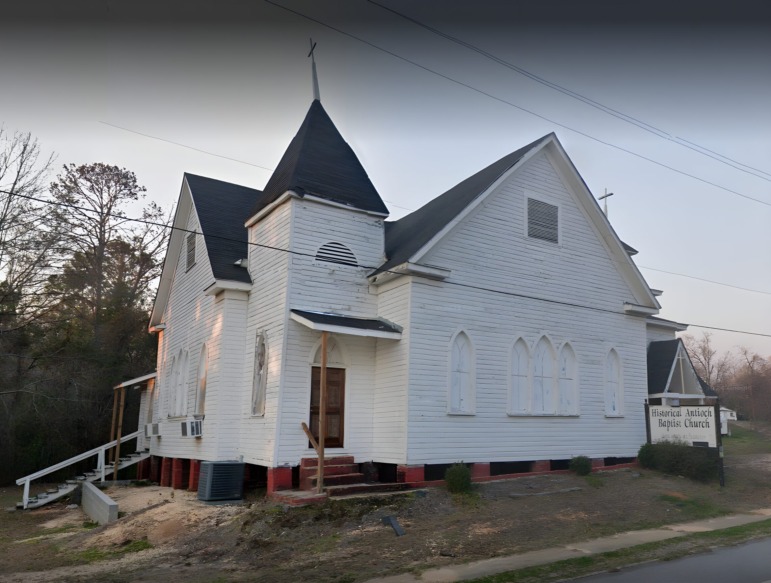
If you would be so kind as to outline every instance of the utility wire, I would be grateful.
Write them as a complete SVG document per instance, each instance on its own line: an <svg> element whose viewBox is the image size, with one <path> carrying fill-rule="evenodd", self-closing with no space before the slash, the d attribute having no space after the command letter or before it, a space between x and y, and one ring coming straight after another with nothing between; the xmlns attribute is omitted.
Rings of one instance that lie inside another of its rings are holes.
<svg viewBox="0 0 771 583"><path fill-rule="evenodd" d="M534 81L582 102L603 112L661 138L691 150L735 169L766 181L771 182L771 174L760 169L739 162L692 142L675 136L666 131L656 127L633 116L624 113L556 83L550 81L499 57L475 45L444 32L417 19L378 2L374 0L367 1L434 34L470 50Z"/></svg>
<svg viewBox="0 0 771 583"><path fill-rule="evenodd" d="M639 265L637 267L649 270L668 274L710 283L727 287L739 290L762 294L767 295L771 295L771 292L742 287L713 280L703 278L665 270Z"/></svg>
<svg viewBox="0 0 771 583"><path fill-rule="evenodd" d="M554 305L558 305L617 315L628 316L629 314L616 310L557 300L475 285L453 281L445 280L444 284L513 297L538 301ZM227 241L308 258L315 258L315 254L301 252L250 241L250 240L210 234L204 238ZM202 232L146 220L127 217L123 215L113 214L105 214L109 217L118 218L130 222L135 222L177 231L188 234L203 236ZM16 196L38 202L92 213L97 212L93 209L65 203L50 201L27 195L16 194ZM771 334L733 330L690 324L696 327L742 333L771 338ZM381 266L357 265L358 267L374 271ZM384 270L379 273L387 273L399 275L404 275L400 272L391 270Z"/></svg>
<svg viewBox="0 0 771 583"><path fill-rule="evenodd" d="M751 201L771 207L771 203L726 187L638 153L607 141L557 121L524 107L432 69L357 36L330 25L320 20L270 0L263 1L300 17L316 23L329 29L367 45L432 74L499 102L512 107L596 142L646 161L658 166Z"/></svg>
<svg viewBox="0 0 771 583"><path fill-rule="evenodd" d="M171 144L209 155L232 161L273 172L273 169L246 161L237 159L208 151L178 142L144 133L103 121L99 121L99 123L115 128L142 136L148 138Z"/></svg>

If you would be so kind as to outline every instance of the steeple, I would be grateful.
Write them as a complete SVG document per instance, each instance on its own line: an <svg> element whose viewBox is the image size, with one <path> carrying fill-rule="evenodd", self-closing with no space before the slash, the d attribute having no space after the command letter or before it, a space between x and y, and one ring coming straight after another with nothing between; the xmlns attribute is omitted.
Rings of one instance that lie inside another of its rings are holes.
<svg viewBox="0 0 771 583"><path fill-rule="evenodd" d="M354 152L341 135L319 101L314 99L297 133L290 143L251 212L250 218L289 190L300 196L313 195L355 209L387 216L388 210Z"/></svg>
<svg viewBox="0 0 771 583"><path fill-rule="evenodd" d="M314 52L316 45L310 37L310 51L308 55L312 61L312 74L313 92L313 96L314 100L320 100L320 96L318 80L315 59Z"/></svg>

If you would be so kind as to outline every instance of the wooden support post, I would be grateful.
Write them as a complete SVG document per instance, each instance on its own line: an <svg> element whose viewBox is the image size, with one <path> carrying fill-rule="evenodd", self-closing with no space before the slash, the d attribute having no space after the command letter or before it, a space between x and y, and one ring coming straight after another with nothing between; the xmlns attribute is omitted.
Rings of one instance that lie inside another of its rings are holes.
<svg viewBox="0 0 771 583"><path fill-rule="evenodd" d="M118 404L118 391L115 387L114 392L112 419L110 435L109 441L113 441L115 438L116 423ZM114 451L111 447L109 454L109 460L111 464L113 461L114 455Z"/></svg>
<svg viewBox="0 0 771 583"><path fill-rule="evenodd" d="M115 455L113 469L113 482L117 481L118 466L120 462L120 442L122 435L122 427L125 402L125 393L126 387L121 385L120 390L120 402L118 420L117 433L116 437L117 441L115 449Z"/></svg>
<svg viewBox="0 0 771 583"><path fill-rule="evenodd" d="M319 410L319 438L318 443L319 447L318 452L317 493L323 493L325 445L325 437L327 425L326 420L327 380L327 331L322 331L321 340L321 360L320 383Z"/></svg>

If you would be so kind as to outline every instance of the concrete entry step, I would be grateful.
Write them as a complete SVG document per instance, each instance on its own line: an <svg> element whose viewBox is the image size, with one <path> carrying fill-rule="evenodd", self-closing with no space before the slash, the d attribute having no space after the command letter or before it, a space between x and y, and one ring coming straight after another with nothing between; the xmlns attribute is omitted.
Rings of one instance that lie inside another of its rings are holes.
<svg viewBox="0 0 771 583"><path fill-rule="evenodd" d="M356 472L352 473L331 475L324 475L324 487L333 486L355 484L365 483L363 474ZM315 475L310 477L308 481L312 490L317 485L318 481L318 476Z"/></svg>
<svg viewBox="0 0 771 583"><path fill-rule="evenodd" d="M353 483L355 484L337 485L326 486L325 489L330 497L338 497L353 494L391 492L406 490L410 488L409 484L403 483Z"/></svg>

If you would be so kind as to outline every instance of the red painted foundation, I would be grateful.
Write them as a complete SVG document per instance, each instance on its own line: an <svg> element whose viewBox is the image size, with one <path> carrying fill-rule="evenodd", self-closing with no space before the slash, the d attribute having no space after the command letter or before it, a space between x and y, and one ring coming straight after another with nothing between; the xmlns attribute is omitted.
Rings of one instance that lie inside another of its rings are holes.
<svg viewBox="0 0 771 583"><path fill-rule="evenodd" d="M591 460L592 464L592 469L594 470L602 468L606 467L605 466L604 458L596 458Z"/></svg>
<svg viewBox="0 0 771 583"><path fill-rule="evenodd" d="M473 463L471 470L472 479L477 478L484 478L490 476L490 463Z"/></svg>
<svg viewBox="0 0 771 583"><path fill-rule="evenodd" d="M171 487L172 473L172 458L163 457L161 460L160 483L159 481L160 486L167 487Z"/></svg>
<svg viewBox="0 0 771 583"><path fill-rule="evenodd" d="M190 460L190 465L188 485L188 491L198 491L198 487L199 481L201 464L200 460L192 459L194 460Z"/></svg>
<svg viewBox="0 0 771 583"><path fill-rule="evenodd" d="M292 489L292 467L278 467L276 468L268 468L267 473L267 492L270 493L282 490L288 490Z"/></svg>
<svg viewBox="0 0 771 583"><path fill-rule="evenodd" d="M549 460L537 460L539 461L534 461L532 467L531 472L547 472L551 470L551 464Z"/></svg>
<svg viewBox="0 0 771 583"><path fill-rule="evenodd" d="M405 465L397 465L397 482L423 482L425 478L425 469L423 464L411 466Z"/></svg>
<svg viewBox="0 0 771 583"><path fill-rule="evenodd" d="M187 489L189 482L189 460L181 458L173 458L172 463L172 471L171 486L175 489Z"/></svg>

